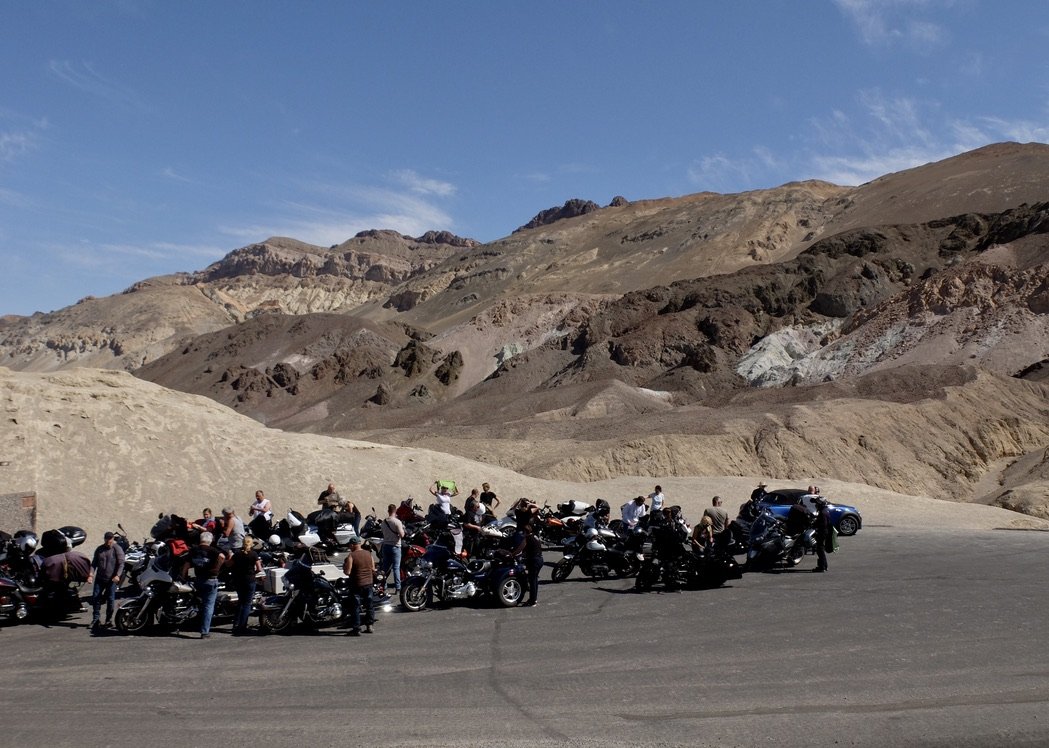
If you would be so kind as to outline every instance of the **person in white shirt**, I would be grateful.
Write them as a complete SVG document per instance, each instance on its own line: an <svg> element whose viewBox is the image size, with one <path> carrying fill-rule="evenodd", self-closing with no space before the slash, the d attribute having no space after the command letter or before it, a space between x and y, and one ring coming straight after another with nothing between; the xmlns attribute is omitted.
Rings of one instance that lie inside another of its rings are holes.
<svg viewBox="0 0 1049 748"><path fill-rule="evenodd" d="M656 485L653 493L649 494L648 498L650 502L649 511L653 513L661 512L665 501L665 497L660 486Z"/></svg>
<svg viewBox="0 0 1049 748"><path fill-rule="evenodd" d="M639 520L646 515L648 510L644 496L639 495L634 499L624 504L621 509L621 513L623 524L628 530L636 530Z"/></svg>

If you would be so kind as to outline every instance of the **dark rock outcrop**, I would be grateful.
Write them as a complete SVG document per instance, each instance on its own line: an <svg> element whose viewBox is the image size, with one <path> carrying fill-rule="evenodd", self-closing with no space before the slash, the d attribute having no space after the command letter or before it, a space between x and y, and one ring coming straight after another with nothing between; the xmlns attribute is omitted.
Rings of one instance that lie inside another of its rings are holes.
<svg viewBox="0 0 1049 748"><path fill-rule="evenodd" d="M570 199L562 207L554 207L540 212L526 224L516 229L514 233L554 223L561 220L576 217L600 210L600 206L590 200Z"/></svg>

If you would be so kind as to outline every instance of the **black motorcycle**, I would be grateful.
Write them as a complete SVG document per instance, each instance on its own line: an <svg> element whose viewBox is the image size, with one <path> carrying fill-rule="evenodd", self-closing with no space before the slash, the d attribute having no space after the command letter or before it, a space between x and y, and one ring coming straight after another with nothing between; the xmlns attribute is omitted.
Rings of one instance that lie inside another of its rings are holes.
<svg viewBox="0 0 1049 748"><path fill-rule="evenodd" d="M307 556L291 562L283 578L285 593L261 597L253 609L259 615L260 629L263 633L286 634L299 624L320 627L337 623L343 617L342 593L322 574L314 571Z"/></svg>
<svg viewBox="0 0 1049 748"><path fill-rule="evenodd" d="M668 527L658 527L646 538L641 551L643 557L635 582L635 589L640 592L650 591L660 581L666 590L691 589L709 589L721 586L731 579L742 578L742 570L731 554L722 549L715 548L703 549L693 547L690 541L678 531Z"/></svg>
<svg viewBox="0 0 1049 748"><path fill-rule="evenodd" d="M177 630L196 623L202 611L202 604L193 583L182 576L184 569L183 557L172 556L165 545L139 576L140 594L123 602L116 612L115 623L117 630L125 634L142 632L154 624ZM213 620L231 619L235 616L238 606L237 592L220 587L216 597Z"/></svg>
<svg viewBox="0 0 1049 748"><path fill-rule="evenodd" d="M474 558L465 563L443 544L434 544L429 546L418 562L414 573L403 582L400 598L401 605L406 611L417 612L437 602L443 603L486 596L495 598L503 607L517 607L523 596L527 570L506 550L489 551L484 558Z"/></svg>
<svg viewBox="0 0 1049 748"><path fill-rule="evenodd" d="M551 578L553 582L560 582L568 578L576 566L587 576L594 580L609 578L621 578L633 576L637 571L639 564L638 553L628 548L628 539L607 528L589 528L564 542L562 559L553 568Z"/></svg>
<svg viewBox="0 0 1049 748"><path fill-rule="evenodd" d="M771 569L777 566L793 567L799 565L805 552L815 552L816 545L815 530L811 525L799 533L789 534L785 522L765 508L754 521L751 528L747 552L746 570L751 571L761 571Z"/></svg>

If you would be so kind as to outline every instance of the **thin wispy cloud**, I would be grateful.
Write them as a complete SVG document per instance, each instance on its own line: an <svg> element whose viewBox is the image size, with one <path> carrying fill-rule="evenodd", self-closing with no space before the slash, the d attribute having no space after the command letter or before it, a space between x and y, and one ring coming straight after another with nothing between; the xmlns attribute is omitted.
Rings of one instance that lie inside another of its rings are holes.
<svg viewBox="0 0 1049 748"><path fill-rule="evenodd" d="M887 47L902 45L919 52L929 52L948 43L949 36L945 28L928 17L924 17L952 4L951 0L834 0L839 8L855 27L860 38L864 44L874 47Z"/></svg>
<svg viewBox="0 0 1049 748"><path fill-rule="evenodd" d="M181 174L171 167L166 167L161 171L161 175L167 179L180 182L192 184L195 183L192 179Z"/></svg>
<svg viewBox="0 0 1049 748"><path fill-rule="evenodd" d="M52 251L64 261L86 268L125 268L128 263L137 260L148 262L181 260L185 259L197 262L220 257L228 251L218 246L153 242L140 244L126 243L100 243L84 242L74 247L53 247Z"/></svg>
<svg viewBox="0 0 1049 748"><path fill-rule="evenodd" d="M0 132L0 161L12 161L22 156L30 151L33 147L35 140L33 133L21 132Z"/></svg>
<svg viewBox="0 0 1049 748"><path fill-rule="evenodd" d="M393 173L393 177L414 193L444 197L450 197L456 194L457 190L455 185L444 181L422 177L413 170L400 170Z"/></svg>
<svg viewBox="0 0 1049 748"><path fill-rule="evenodd" d="M340 244L363 230L390 229L409 236L418 236L430 230L451 230L454 225L453 217L427 197L433 192L406 192L380 187L318 183L304 187L299 199L284 201L269 212L266 220L254 220L241 225L224 225L218 229L224 234L246 242L257 241L274 236L284 236L320 246Z"/></svg>
<svg viewBox="0 0 1049 748"><path fill-rule="evenodd" d="M1049 125L1022 119L1014 120L991 116L975 116L963 119L945 116L938 102L907 97L887 97L875 90L861 91L857 99L862 108L856 120L839 111L832 112L828 117L812 121L810 130L814 138L808 165L814 177L845 185L859 184L889 173L918 166L999 141L1049 142Z"/></svg>
<svg viewBox="0 0 1049 748"><path fill-rule="evenodd" d="M83 92L129 108L142 109L145 105L139 95L131 89L105 76L90 62L75 63L63 60L51 60L48 64L48 71L61 81Z"/></svg>
<svg viewBox="0 0 1049 748"><path fill-rule="evenodd" d="M770 186L764 182L770 173L776 173L786 168L787 164L770 149L764 146L756 146L749 153L739 157L731 157L723 153L718 153L701 157L691 163L686 172L689 181L701 189L719 191L736 191L742 184L747 189L759 186Z"/></svg>

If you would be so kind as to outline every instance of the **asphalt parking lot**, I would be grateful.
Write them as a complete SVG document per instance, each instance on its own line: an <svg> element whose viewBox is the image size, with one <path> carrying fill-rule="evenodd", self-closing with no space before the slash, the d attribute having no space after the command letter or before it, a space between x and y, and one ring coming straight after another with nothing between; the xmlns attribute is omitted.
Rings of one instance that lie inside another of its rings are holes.
<svg viewBox="0 0 1049 748"><path fill-rule="evenodd" d="M282 637L231 638L225 624L208 640L171 635L90 637L86 617L48 628L32 625L0 627L5 674L0 683L3 745L96 746L178 741L182 745L540 745L654 745L771 746L814 745L1049 746L1049 633L1046 577L1049 570L1049 533L996 531L956 535L868 526L830 557L831 572L813 575L814 557L787 573L749 574L718 590L637 595L630 580L593 583L578 577L541 587L539 607L511 609L470 605L413 613L383 612L374 635L349 639L339 629Z"/></svg>

